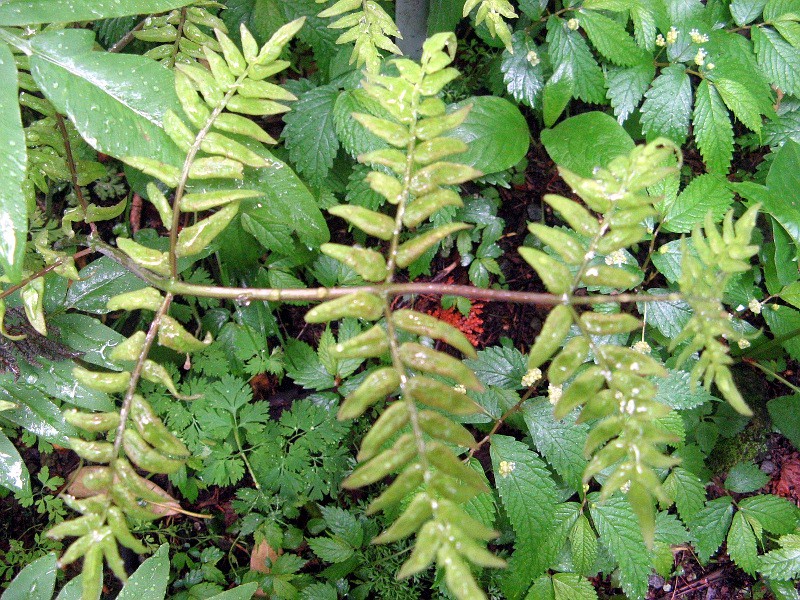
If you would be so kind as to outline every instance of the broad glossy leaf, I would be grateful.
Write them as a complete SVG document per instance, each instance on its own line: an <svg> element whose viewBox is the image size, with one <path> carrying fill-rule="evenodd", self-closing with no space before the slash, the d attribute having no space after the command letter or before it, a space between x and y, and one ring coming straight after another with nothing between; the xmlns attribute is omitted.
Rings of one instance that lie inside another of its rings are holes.
<svg viewBox="0 0 800 600"><path fill-rule="evenodd" d="M8 0L0 5L0 26L20 26L54 22L61 23L107 19L132 15L161 13L190 4L191 0L94 0L90 2L79 0Z"/></svg>
<svg viewBox="0 0 800 600"><path fill-rule="evenodd" d="M542 105L541 96L545 83L543 66L541 62L540 52L543 52L536 45L532 37L520 30L512 36L512 46L514 53L510 54L507 50L503 52L503 57L501 69L504 75L503 79L509 92L515 100L536 109L540 109Z"/></svg>
<svg viewBox="0 0 800 600"><path fill-rule="evenodd" d="M30 492L29 472L21 457L13 444L4 433L0 432L0 487L4 487L15 492L21 492L26 494Z"/></svg>
<svg viewBox="0 0 800 600"><path fill-rule="evenodd" d="M0 383L0 399L15 404L17 408L3 411L3 417L51 443L69 448L68 436L78 436L78 430L66 423L59 408L39 391L31 386L6 380Z"/></svg>
<svg viewBox="0 0 800 600"><path fill-rule="evenodd" d="M108 312L107 303L110 298L119 294L139 290L147 285L125 268L107 257L101 257L79 271L80 281L74 282L67 291L65 302L65 309L78 309L82 311L98 314L104 314Z"/></svg>
<svg viewBox="0 0 800 600"><path fill-rule="evenodd" d="M169 574L169 548L168 544L162 544L154 555L147 559L133 574L118 595L117 600L161 600L165 597Z"/></svg>
<svg viewBox="0 0 800 600"><path fill-rule="evenodd" d="M67 114L83 138L96 150L115 157L136 156L159 160L177 166L182 165L183 155L162 128L161 123L167 109L179 114L181 110L174 88L174 80L171 72L156 62L138 55L100 52L93 52L94 36L91 31L83 29L68 29L40 34L31 40L34 51L31 61L31 72L37 84L59 112Z"/></svg>
<svg viewBox="0 0 800 600"><path fill-rule="evenodd" d="M527 123L519 109L507 100L493 96L482 96L470 98L448 108L449 113L471 103L472 107L463 123L445 135L455 137L468 144L469 150L461 154L452 155L450 161L468 165L486 174L502 171L515 165L525 157L529 147L530 135Z"/></svg>
<svg viewBox="0 0 800 600"><path fill-rule="evenodd" d="M4 148L0 156L0 267L12 283L18 283L22 276L22 263L28 231L27 203L22 188L26 175L27 153L18 100L17 71L13 55L6 44L0 43L0 81L4 81L0 88L0 147ZM0 11L5 7L0 4Z"/></svg>
<svg viewBox="0 0 800 600"><path fill-rule="evenodd" d="M60 330L62 342L75 350L83 352L82 360L86 362L116 371L120 370L119 366L114 363L108 358L111 351L116 345L123 341L125 337L103 324L98 320L89 316L75 313L53 315L52 321Z"/></svg>
<svg viewBox="0 0 800 600"><path fill-rule="evenodd" d="M551 158L558 164L583 177L592 177L594 167L606 167L610 161L618 156L629 154L635 145L630 136L614 118L604 112L592 111L565 120L553 128L542 131L541 139Z"/></svg>
<svg viewBox="0 0 800 600"><path fill-rule="evenodd" d="M789 140L777 152L766 180L767 188L759 187L752 183L740 193L745 194L748 199L763 202L763 210L773 216L786 230L796 243L800 243L800 209L796 205L794 198L800 186L800 143Z"/></svg>
<svg viewBox="0 0 800 600"><path fill-rule="evenodd" d="M51 553L35 561L24 568L9 585L0 598L2 600L51 600L55 584L57 570L55 554Z"/></svg>

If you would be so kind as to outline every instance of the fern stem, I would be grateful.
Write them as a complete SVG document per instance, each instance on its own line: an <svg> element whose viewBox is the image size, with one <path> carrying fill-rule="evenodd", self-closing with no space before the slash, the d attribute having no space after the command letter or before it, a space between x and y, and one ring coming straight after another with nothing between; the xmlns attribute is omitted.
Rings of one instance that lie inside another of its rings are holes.
<svg viewBox="0 0 800 600"><path fill-rule="evenodd" d="M125 267L138 277L153 287L180 296L191 296L222 299L226 300L279 302L284 301L301 301L320 302L358 292L366 292L389 297L417 294L440 296L450 295L485 301L553 306L565 303L563 296L549 293L479 288L475 286L422 282L379 284L349 287L287 288L254 288L211 286L174 281L156 274L136 264L123 253L99 240L93 239L86 242L94 249ZM588 306L607 303L628 304L642 302L674 302L688 299L685 295L677 292L663 295L639 294L630 293L587 296L572 296L568 303L574 306Z"/></svg>
<svg viewBox="0 0 800 600"><path fill-rule="evenodd" d="M167 293L149 328L141 351L131 374L130 379L120 411L120 423L117 429L115 438L111 465L115 461L119 454L131 407L133 397L144 369L144 365L157 335L162 318L166 315L174 297L173 293Z"/></svg>
<svg viewBox="0 0 800 600"><path fill-rule="evenodd" d="M234 438L239 454L243 460L244 463L257 491L261 493L261 487L259 482L248 459L243 447L238 429L239 429L238 422L236 422L236 417L234 414L234 425L233 430Z"/></svg>
<svg viewBox="0 0 800 600"><path fill-rule="evenodd" d="M204 139L211 129L215 120L223 111L243 80L248 77L250 70L249 66L243 74L239 76L220 102L212 111L206 122L197 134L193 143L189 149L185 158L173 201L173 218L170 231L170 241L168 254L169 258L171 278L174 282L177 278L177 255L176 251L178 235L178 230L180 215L180 202L185 192L191 166L197 154Z"/></svg>

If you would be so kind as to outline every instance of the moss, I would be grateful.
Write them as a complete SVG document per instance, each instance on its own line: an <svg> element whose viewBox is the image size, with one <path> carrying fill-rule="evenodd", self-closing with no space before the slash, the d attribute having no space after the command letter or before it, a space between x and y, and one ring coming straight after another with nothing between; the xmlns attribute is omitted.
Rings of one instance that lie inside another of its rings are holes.
<svg viewBox="0 0 800 600"><path fill-rule="evenodd" d="M719 439L712 452L708 462L717 474L726 472L737 463L742 462L754 461L767 451L767 434L768 430L762 422L756 418L740 433L732 437Z"/></svg>

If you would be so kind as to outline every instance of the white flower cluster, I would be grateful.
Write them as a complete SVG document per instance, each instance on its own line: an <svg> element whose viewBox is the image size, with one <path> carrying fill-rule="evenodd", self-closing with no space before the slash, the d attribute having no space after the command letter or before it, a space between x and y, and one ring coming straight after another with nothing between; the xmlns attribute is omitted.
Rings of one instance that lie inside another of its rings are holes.
<svg viewBox="0 0 800 600"><path fill-rule="evenodd" d="M516 466L515 462L511 461L507 461L503 460L504 461L500 461L498 470L501 477L504 478L511 474L515 470Z"/></svg>
<svg viewBox="0 0 800 600"><path fill-rule="evenodd" d="M521 383L523 387L531 387L542 378L542 371L538 368L533 368L528 371L521 379Z"/></svg>
<svg viewBox="0 0 800 600"><path fill-rule="evenodd" d="M651 346L645 340L640 340L633 344L632 348L636 351L646 355L650 354L652 350Z"/></svg>
<svg viewBox="0 0 800 600"><path fill-rule="evenodd" d="M561 398L563 393L562 386L558 385L548 384L548 396L549 400L552 405L556 405Z"/></svg>
<svg viewBox="0 0 800 600"><path fill-rule="evenodd" d="M537 66L541 61L541 60L537 52L532 50L527 53L526 58L531 66Z"/></svg>
<svg viewBox="0 0 800 600"><path fill-rule="evenodd" d="M762 306L763 306L761 302L754 298L748 302L748 307L753 314L757 315L762 312Z"/></svg>
<svg viewBox="0 0 800 600"><path fill-rule="evenodd" d="M620 266L626 264L627 260L625 252L620 249L609 254L604 258L604 262L609 266L614 265Z"/></svg>

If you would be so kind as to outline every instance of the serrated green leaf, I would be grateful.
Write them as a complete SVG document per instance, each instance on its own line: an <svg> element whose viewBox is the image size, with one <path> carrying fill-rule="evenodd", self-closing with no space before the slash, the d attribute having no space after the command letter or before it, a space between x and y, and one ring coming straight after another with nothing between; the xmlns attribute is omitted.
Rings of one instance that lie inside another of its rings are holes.
<svg viewBox="0 0 800 600"><path fill-rule="evenodd" d="M547 23L547 41L550 45L549 52L554 71L558 72L560 67L565 66L564 76L572 82L574 96L586 102L603 104L605 96L605 89L603 73L589 49L585 39L579 32L570 30L564 20L556 17L550 17Z"/></svg>
<svg viewBox="0 0 800 600"><path fill-rule="evenodd" d="M783 306L774 305L770 309L762 312L763 317L774 336L779 337L793 333L800 328L800 312L794 309ZM800 337L793 337L783 341L782 346L794 360L800 360Z"/></svg>
<svg viewBox="0 0 800 600"><path fill-rule="evenodd" d="M515 100L535 109L540 109L542 105L541 95L545 84L543 66L541 62L541 54L543 50L536 45L532 38L523 31L518 31L512 37L513 54L507 51L503 51L501 69L507 90Z"/></svg>
<svg viewBox="0 0 800 600"><path fill-rule="evenodd" d="M754 132L760 135L762 123L762 111L758 99L753 93L747 85L735 80L724 78L714 79L714 84L726 106L733 112L737 119Z"/></svg>
<svg viewBox="0 0 800 600"><path fill-rule="evenodd" d="M760 469L753 463L740 462L730 469L725 481L725 488L736 493L751 493L763 487L769 480L769 476Z"/></svg>
<svg viewBox="0 0 800 600"><path fill-rule="evenodd" d="M718 173L724 175L728 173L733 153L733 130L728 111L721 97L713 85L706 80L702 80L697 89L693 117L693 129L696 143L700 151L709 172Z"/></svg>
<svg viewBox="0 0 800 600"><path fill-rule="evenodd" d="M468 359L463 362L474 371L482 383L486 386L493 386L511 390L517 390L523 387L521 381L527 370L525 357L516 348L504 346L493 346L479 352L477 359Z"/></svg>
<svg viewBox="0 0 800 600"><path fill-rule="evenodd" d="M580 12L580 24L597 50L610 61L616 65L628 67L635 65L643 59L644 53L636 44L634 40L620 23L608 17L601 13L590 10L585 10Z"/></svg>
<svg viewBox="0 0 800 600"><path fill-rule="evenodd" d="M704 565L719 548L726 536L731 523L733 512L732 499L728 495L709 501L687 524L693 537L698 556Z"/></svg>
<svg viewBox="0 0 800 600"><path fill-rule="evenodd" d="M322 560L329 563L340 563L345 561L354 554L354 548L349 544L341 539L327 537L309 538L308 544L312 551Z"/></svg>
<svg viewBox="0 0 800 600"><path fill-rule="evenodd" d="M795 96L800 95L800 51L782 38L777 32L768 27L753 27L752 39L759 65L770 82L784 92Z"/></svg>
<svg viewBox="0 0 800 600"><path fill-rule="evenodd" d="M779 549L773 550L760 557L759 563L759 569L763 576L780 580L796 579L800 573L800 535L790 534L782 537L779 541L782 547Z"/></svg>
<svg viewBox="0 0 800 600"><path fill-rule="evenodd" d="M760 16L768 0L732 0L729 8L736 24L741 27L751 22Z"/></svg>
<svg viewBox="0 0 800 600"><path fill-rule="evenodd" d="M697 386L691 390L690 381L690 373L682 370L670 369L667 376L656 380L658 391L655 400L661 404L665 404L679 410L691 409L707 403L714 399L711 393L701 386Z"/></svg>
<svg viewBox="0 0 800 600"><path fill-rule="evenodd" d="M524 444L510 437L498 435L492 435L490 450L496 485L502 502L516 535L515 546L518 552L529 553L531 560L525 577L530 581L546 570L554 556L546 556L541 550L541 546L550 534L554 525L554 508L557 502L557 494L555 485L543 461Z"/></svg>
<svg viewBox="0 0 800 600"><path fill-rule="evenodd" d="M387 147L387 143L358 123L352 117L352 113L356 112L369 114L380 118L387 118L387 113L383 110L378 102L371 97L362 88L341 92L336 99L333 111L333 120L336 133L343 148L355 158L362 154Z"/></svg>
<svg viewBox="0 0 800 600"><path fill-rule="evenodd" d="M674 500L679 514L684 522L690 522L704 507L706 493L704 484L695 474L681 467L675 467L663 483L665 493Z"/></svg>
<svg viewBox="0 0 800 600"><path fill-rule="evenodd" d="M727 551L732 560L743 570L752 576L758 568L758 552L756 536L750 524L741 512L737 512L734 516L727 537Z"/></svg>
<svg viewBox="0 0 800 600"><path fill-rule="evenodd" d="M648 142L660 137L667 137L680 145L684 143L687 138L692 109L692 88L690 79L683 64L674 64L662 69L661 73L653 82L652 86L645 94L645 100L641 108L641 118L642 128Z"/></svg>
<svg viewBox="0 0 800 600"><path fill-rule="evenodd" d="M747 497L739 502L739 510L749 517L756 519L766 531L775 534L787 534L795 530L800 514L796 505L785 498L769 494Z"/></svg>
<svg viewBox="0 0 800 600"><path fill-rule="evenodd" d="M324 182L336 156L339 146L333 122L334 118L334 107L340 92L336 86L328 85L313 89L301 95L292 106L292 110L284 116L285 126L283 133L290 158L297 167L298 171L307 177L313 185L319 185Z"/></svg>
<svg viewBox="0 0 800 600"><path fill-rule="evenodd" d="M718 176L710 174L704 174L693 179L679 195L675 201L661 208L664 214L662 227L667 231L678 233L690 233L695 225L703 221L707 213L711 212L715 221L720 220L730 206L733 200L733 193L726 184L726 180Z"/></svg>
<svg viewBox="0 0 800 600"><path fill-rule="evenodd" d="M535 447L545 458L559 475L576 491L581 490L582 478L587 462L583 454L583 450L589 428L586 424L575 424L575 415L557 421L553 416L553 407L547 398L537 398L525 403L523 407L523 415Z"/></svg>
<svg viewBox="0 0 800 600"><path fill-rule="evenodd" d="M800 395L794 394L795 395L784 396L770 400L767 404L767 408L773 424L783 435L787 437L796 448L800 448Z"/></svg>
<svg viewBox="0 0 800 600"><path fill-rule="evenodd" d="M589 573L595 563L597 556L598 543L596 535L585 515L580 515L577 520L570 533L570 542L572 553L572 561L577 573Z"/></svg>
<svg viewBox="0 0 800 600"><path fill-rule="evenodd" d="M692 314L691 307L683 300L666 300L662 301L636 304L641 315L646 316L646 324L654 327L669 339L676 337L682 331ZM653 295L664 295L672 292L663 288L650 288L647 293ZM659 379L658 383L660 387L663 380Z"/></svg>
<svg viewBox="0 0 800 600"><path fill-rule="evenodd" d="M27 201L22 187L26 177L27 152L18 99L17 72L13 56L8 46L2 42L0 46L0 80L5 82L0 88L0 146L5 149L0 156L0 267L11 283L18 283L22 277L23 259L28 230ZM0 5L0 10L8 7Z"/></svg>
<svg viewBox="0 0 800 600"><path fill-rule="evenodd" d="M643 600L647 592L651 563L639 526L637 518L627 500L620 496L612 497L602 503L597 503L597 496L593 494L593 499L590 505L591 515L600 536L600 543L605 546L618 563L620 580L626 595L633 600Z"/></svg>
<svg viewBox="0 0 800 600"><path fill-rule="evenodd" d="M655 67L649 56L646 60L628 67L621 67L609 66L606 72L606 78L608 89L606 94L617 118L620 123L624 123L640 103L655 76Z"/></svg>
<svg viewBox="0 0 800 600"><path fill-rule="evenodd" d="M585 578L573 573L557 573L552 576L552 582L555 600L597 600L597 593L591 583Z"/></svg>

